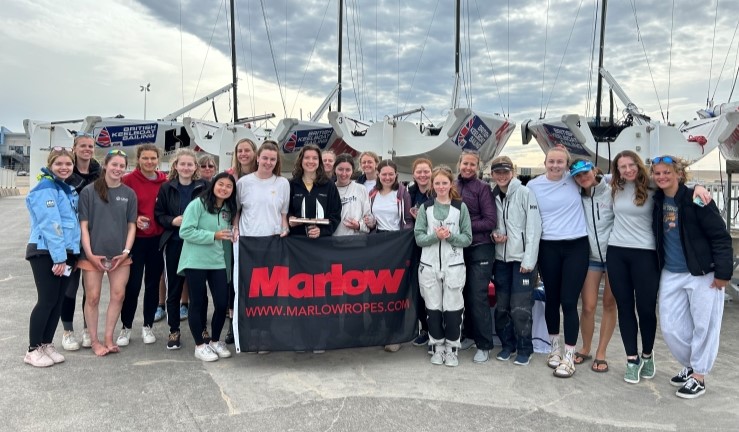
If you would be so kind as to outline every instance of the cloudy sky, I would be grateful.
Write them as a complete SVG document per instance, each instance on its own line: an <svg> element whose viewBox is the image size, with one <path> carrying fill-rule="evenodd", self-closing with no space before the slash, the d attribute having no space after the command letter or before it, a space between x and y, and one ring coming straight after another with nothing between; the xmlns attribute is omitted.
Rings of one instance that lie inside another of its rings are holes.
<svg viewBox="0 0 739 432"><path fill-rule="evenodd" d="M147 118L163 116L231 81L227 0L86 0L52 1L2 0L0 19L0 125L21 132L23 119L64 120L94 115L140 118L144 115L144 95L138 86L151 83L146 103ZM544 115L555 118L565 113L593 114L595 88L592 69L597 66L597 51L593 52L596 0L463 0L462 85L459 104L484 112L506 114L517 123ZM739 18L738 0L674 1L654 0L616 0L609 3L604 64L636 104L654 118L678 122L694 118L710 94L718 104L728 100L737 69L739 37L734 38ZM342 111L367 121L423 105L429 121L442 123L450 105L454 71L454 2L450 0L346 0ZM239 73L239 117L274 112L278 118L308 116L334 87L336 78L338 0L236 0L236 39ZM535 143L522 147L518 127L504 151L522 166L538 165L543 156ZM229 96L224 94L216 103L219 120L229 120L233 113ZM190 116L213 120L212 108L208 105L192 111ZM711 155L697 165L702 169L718 165L718 155ZM739 89L731 99L739 99Z"/></svg>

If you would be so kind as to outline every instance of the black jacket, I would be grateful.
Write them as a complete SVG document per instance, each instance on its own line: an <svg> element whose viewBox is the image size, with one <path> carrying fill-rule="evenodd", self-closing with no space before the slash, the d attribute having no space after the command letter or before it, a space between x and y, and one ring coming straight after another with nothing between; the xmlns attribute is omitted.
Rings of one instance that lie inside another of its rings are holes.
<svg viewBox="0 0 739 432"><path fill-rule="evenodd" d="M327 236L331 236L336 229L341 220L341 212L342 206L338 190L333 182L327 180L324 184L315 183L309 193L301 179L292 179L290 182L290 200L288 212L288 217L292 216L310 218L315 218L318 208L323 208L323 217L329 220L329 225L318 225L321 237ZM290 235L306 235L305 228L302 224L290 228Z"/></svg>
<svg viewBox="0 0 739 432"><path fill-rule="evenodd" d="M96 180L101 175L101 166L95 159L91 159L89 167L89 172L86 174L80 173L76 165L74 166L72 175L64 181L64 182L73 188L79 195L84 187L85 187Z"/></svg>
<svg viewBox="0 0 739 432"><path fill-rule="evenodd" d="M731 239L714 201L701 208L692 201L693 189L681 184L674 198L678 208L678 218L679 232L683 251L689 271L692 275L697 276L715 272L714 277L720 280L730 280L733 272L733 256ZM663 190L656 190L654 197L653 220L653 231L655 236L660 268L664 268L664 246L663 213L664 194Z"/></svg>
<svg viewBox="0 0 739 432"><path fill-rule="evenodd" d="M181 216L180 211L180 195L177 189L178 180L174 179L162 184L159 190L154 210L154 215L157 221L164 229L164 231L161 236L159 246L160 250L164 248L165 244L169 241L173 234L179 232L179 227L172 225L172 221L178 216ZM204 179L193 180L194 186L192 193L191 200L195 198L206 189L207 183Z"/></svg>

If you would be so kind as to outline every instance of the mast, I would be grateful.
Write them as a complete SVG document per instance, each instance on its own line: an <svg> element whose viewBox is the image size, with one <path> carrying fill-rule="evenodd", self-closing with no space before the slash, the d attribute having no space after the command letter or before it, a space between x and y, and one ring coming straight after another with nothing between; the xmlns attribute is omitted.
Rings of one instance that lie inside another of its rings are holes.
<svg viewBox="0 0 739 432"><path fill-rule="evenodd" d="M451 108L456 109L458 105L459 91L459 80L460 58L461 45L460 36L461 3L461 0L456 0L455 5L455 69L454 84L452 98Z"/></svg>
<svg viewBox="0 0 739 432"><path fill-rule="evenodd" d="M341 109L342 97L342 65L343 43L343 0L339 0L338 5L339 10L338 13L338 58L337 62L338 78L337 108L337 111L340 112L342 108Z"/></svg>
<svg viewBox="0 0 739 432"><path fill-rule="evenodd" d="M601 125L601 114L602 92L602 79L601 71L603 68L604 44L605 38L605 28L606 18L607 0L602 0L600 35L599 54L598 75L597 88L596 103L595 126L598 127Z"/></svg>
<svg viewBox="0 0 739 432"><path fill-rule="evenodd" d="M230 11L231 15L230 19L231 23L231 58L232 74L233 96L233 121L235 124L238 120L237 86L237 70L236 59L235 36L235 0L230 0Z"/></svg>

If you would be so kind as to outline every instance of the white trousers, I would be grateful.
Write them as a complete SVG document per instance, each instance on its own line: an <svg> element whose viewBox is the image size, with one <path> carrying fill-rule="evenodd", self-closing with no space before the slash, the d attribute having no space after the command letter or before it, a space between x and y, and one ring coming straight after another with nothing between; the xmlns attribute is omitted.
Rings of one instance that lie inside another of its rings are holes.
<svg viewBox="0 0 739 432"><path fill-rule="evenodd" d="M707 375L712 368L718 353L720 332L724 306L724 289L710 288L714 278L714 272L701 276L693 276L689 273L674 273L662 270L659 291L659 303L660 325L665 342L674 357L685 367L692 367L695 373Z"/></svg>

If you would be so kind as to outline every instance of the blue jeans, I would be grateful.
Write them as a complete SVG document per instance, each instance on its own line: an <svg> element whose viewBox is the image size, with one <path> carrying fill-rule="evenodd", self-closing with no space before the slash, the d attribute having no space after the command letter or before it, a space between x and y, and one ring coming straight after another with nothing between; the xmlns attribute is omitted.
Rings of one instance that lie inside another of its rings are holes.
<svg viewBox="0 0 739 432"><path fill-rule="evenodd" d="M532 335L532 310L534 301L532 295L534 287L536 270L526 273L520 273L520 262L504 262L497 259L494 264L494 274L496 298L495 325L497 334L501 340L502 347L512 352L516 351L521 355L529 355L533 354Z"/></svg>

